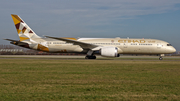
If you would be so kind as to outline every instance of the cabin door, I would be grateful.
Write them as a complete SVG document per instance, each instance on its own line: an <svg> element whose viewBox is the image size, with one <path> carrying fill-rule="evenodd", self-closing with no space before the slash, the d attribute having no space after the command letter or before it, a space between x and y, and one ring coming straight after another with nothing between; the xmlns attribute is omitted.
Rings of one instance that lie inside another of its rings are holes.
<svg viewBox="0 0 180 101"><path fill-rule="evenodd" d="M46 47L48 47L50 45L46 42L40 42L40 44Z"/></svg>
<svg viewBox="0 0 180 101"><path fill-rule="evenodd" d="M128 47L128 43L126 42L127 43L123 43L124 48L127 48Z"/></svg>
<svg viewBox="0 0 180 101"><path fill-rule="evenodd" d="M157 48L160 49L161 49L162 46L161 43L157 43Z"/></svg>

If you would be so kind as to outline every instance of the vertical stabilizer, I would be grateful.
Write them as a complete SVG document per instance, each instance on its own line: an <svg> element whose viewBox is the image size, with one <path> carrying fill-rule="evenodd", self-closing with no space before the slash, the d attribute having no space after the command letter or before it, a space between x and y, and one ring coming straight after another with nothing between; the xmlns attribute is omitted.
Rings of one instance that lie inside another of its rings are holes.
<svg viewBox="0 0 180 101"><path fill-rule="evenodd" d="M20 41L27 41L25 40L30 41L30 39L37 38L41 38L39 36L35 34L35 33L22 19L17 15L11 14L13 20L18 34L20 39Z"/></svg>

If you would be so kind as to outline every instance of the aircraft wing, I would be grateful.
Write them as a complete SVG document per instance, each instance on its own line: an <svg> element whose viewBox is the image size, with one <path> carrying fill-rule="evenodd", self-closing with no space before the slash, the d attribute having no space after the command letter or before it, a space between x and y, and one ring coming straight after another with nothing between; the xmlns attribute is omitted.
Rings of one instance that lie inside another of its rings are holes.
<svg viewBox="0 0 180 101"><path fill-rule="evenodd" d="M84 49L92 49L100 46L92 44L91 44L78 41L69 39L61 38L54 37L46 36L45 37L54 39L64 41L68 43L73 43L74 45L78 45L82 47Z"/></svg>

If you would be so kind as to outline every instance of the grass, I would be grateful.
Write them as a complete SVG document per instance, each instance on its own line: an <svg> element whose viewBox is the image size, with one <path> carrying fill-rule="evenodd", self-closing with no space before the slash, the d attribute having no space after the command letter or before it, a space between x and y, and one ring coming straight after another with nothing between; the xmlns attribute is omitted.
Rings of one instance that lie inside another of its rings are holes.
<svg viewBox="0 0 180 101"><path fill-rule="evenodd" d="M145 100L150 101L155 100L159 101L164 100L171 100L178 101L180 98L180 61L176 60L177 61L168 60L164 61L138 60L139 61L133 60L81 60L56 59L52 60L44 59L0 59L0 100L7 101L11 100L15 101L24 100L34 100L38 101L51 100L111 100Z"/></svg>

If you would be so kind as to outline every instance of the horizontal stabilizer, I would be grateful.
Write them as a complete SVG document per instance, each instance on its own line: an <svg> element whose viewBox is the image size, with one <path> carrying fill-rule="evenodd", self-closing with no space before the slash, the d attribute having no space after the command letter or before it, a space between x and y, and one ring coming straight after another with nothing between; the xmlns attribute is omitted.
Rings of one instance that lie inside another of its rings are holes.
<svg viewBox="0 0 180 101"><path fill-rule="evenodd" d="M11 44L14 44L19 46L24 45L28 45L28 43L22 42L17 40L7 39L3 39L6 40L11 41Z"/></svg>

